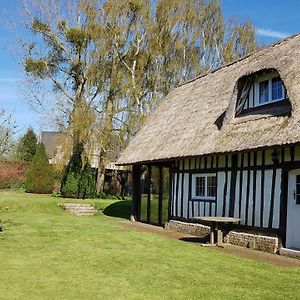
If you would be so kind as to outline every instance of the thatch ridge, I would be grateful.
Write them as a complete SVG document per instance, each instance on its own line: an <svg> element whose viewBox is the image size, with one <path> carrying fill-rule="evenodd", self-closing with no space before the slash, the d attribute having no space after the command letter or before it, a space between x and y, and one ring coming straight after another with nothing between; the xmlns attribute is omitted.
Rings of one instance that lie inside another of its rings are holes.
<svg viewBox="0 0 300 300"><path fill-rule="evenodd" d="M194 79L179 86L168 94L156 110L147 119L145 124L133 139L118 161L119 164L127 164L167 160L181 157L191 157L216 153L235 152L245 150L300 142L300 82L299 68L300 64L300 35L298 34L260 50L244 58ZM285 84L292 109L292 116L281 116L259 115L252 120L235 120L233 108L237 97L236 84L239 78L255 73L264 69L273 69L277 70ZM224 125L219 129L215 123L224 114Z"/></svg>

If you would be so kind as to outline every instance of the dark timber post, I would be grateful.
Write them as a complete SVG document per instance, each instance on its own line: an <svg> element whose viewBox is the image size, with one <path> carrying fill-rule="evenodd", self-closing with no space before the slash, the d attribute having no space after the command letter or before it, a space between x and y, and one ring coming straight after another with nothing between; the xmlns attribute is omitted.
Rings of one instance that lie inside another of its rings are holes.
<svg viewBox="0 0 300 300"><path fill-rule="evenodd" d="M173 210L172 209L172 202L174 198L172 198L172 193L175 188L176 187L173 187L174 182L173 179L174 178L176 177L172 175L173 173L173 169L171 168L169 168L169 190L168 207L168 218L167 222L168 221L171 219L171 215Z"/></svg>
<svg viewBox="0 0 300 300"><path fill-rule="evenodd" d="M151 182L152 174L152 170L151 166L148 166L148 171L147 184L148 188L147 207L147 222L150 223L151 221L151 191L152 187Z"/></svg>
<svg viewBox="0 0 300 300"><path fill-rule="evenodd" d="M132 215L134 216L136 220L140 220L140 209L141 199L140 186L141 166L139 165L133 165L132 168L132 190L133 188L132 195Z"/></svg>
<svg viewBox="0 0 300 300"><path fill-rule="evenodd" d="M163 206L162 208L163 202L162 204L163 198L163 169L160 165L159 170L159 194L158 217L158 221L159 225L162 225L162 212Z"/></svg>

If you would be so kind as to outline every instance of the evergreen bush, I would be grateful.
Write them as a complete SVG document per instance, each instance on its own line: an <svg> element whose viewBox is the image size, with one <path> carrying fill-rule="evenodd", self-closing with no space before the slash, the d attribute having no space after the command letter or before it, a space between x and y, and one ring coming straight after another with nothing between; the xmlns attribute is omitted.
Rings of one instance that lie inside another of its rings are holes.
<svg viewBox="0 0 300 300"><path fill-rule="evenodd" d="M52 166L49 163L44 145L40 143L37 145L37 149L32 161L32 163L28 170L25 183L25 188L26 192L37 193L51 193L54 187L54 182Z"/></svg>
<svg viewBox="0 0 300 300"><path fill-rule="evenodd" d="M93 173L93 171L89 162L86 162L84 168L82 169L81 176L79 184L79 198L85 199L86 198L94 198L96 194L96 183L95 176Z"/></svg>
<svg viewBox="0 0 300 300"><path fill-rule="evenodd" d="M74 198L83 198L81 199L90 198L94 198L96 194L96 185L95 176L91 167L90 163L86 160L87 162L83 165L82 159L83 145L79 144L71 157L69 162L64 172L61 183L61 193L63 197Z"/></svg>
<svg viewBox="0 0 300 300"><path fill-rule="evenodd" d="M28 128L27 132L26 133L20 140L17 147L17 156L20 161L25 162L30 162L32 161L37 149L37 138L32 128Z"/></svg>
<svg viewBox="0 0 300 300"><path fill-rule="evenodd" d="M79 198L79 184L81 176L82 164L82 160L81 155L82 157L83 148L82 144L78 144L72 156L71 157L69 162L65 169L62 177L61 186L61 193L63 197L74 198Z"/></svg>
<svg viewBox="0 0 300 300"><path fill-rule="evenodd" d="M72 198L78 198L78 191L79 193L78 187L80 179L77 175L72 172L71 172L66 175L64 183L62 183L61 188L61 193L63 197Z"/></svg>

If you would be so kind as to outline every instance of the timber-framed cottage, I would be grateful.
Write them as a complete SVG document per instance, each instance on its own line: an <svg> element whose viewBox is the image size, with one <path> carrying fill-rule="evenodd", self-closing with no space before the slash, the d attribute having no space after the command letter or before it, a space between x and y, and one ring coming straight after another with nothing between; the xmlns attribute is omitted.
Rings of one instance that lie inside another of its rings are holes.
<svg viewBox="0 0 300 300"><path fill-rule="evenodd" d="M201 76L179 86L170 93L148 119L121 156L118 163L124 165L133 165L133 191L134 213L137 220L160 225L171 219L189 220L197 216L228 216L241 218L240 227L251 228L278 234L284 247L300 249L300 34L259 50L249 56Z"/></svg>

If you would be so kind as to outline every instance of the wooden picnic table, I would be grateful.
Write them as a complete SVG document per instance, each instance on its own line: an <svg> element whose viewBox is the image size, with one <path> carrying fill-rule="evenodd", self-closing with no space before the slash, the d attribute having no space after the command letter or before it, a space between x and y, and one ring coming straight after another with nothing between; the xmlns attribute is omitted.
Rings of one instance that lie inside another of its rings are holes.
<svg viewBox="0 0 300 300"><path fill-rule="evenodd" d="M222 226L220 226L220 224L231 223L238 223L240 220L240 218L226 217L196 217L192 219L194 219L197 221L202 221L209 222L211 227L210 238L210 243L211 245L215 245L215 233L217 233L217 244L218 246L222 246L223 242L223 235Z"/></svg>

